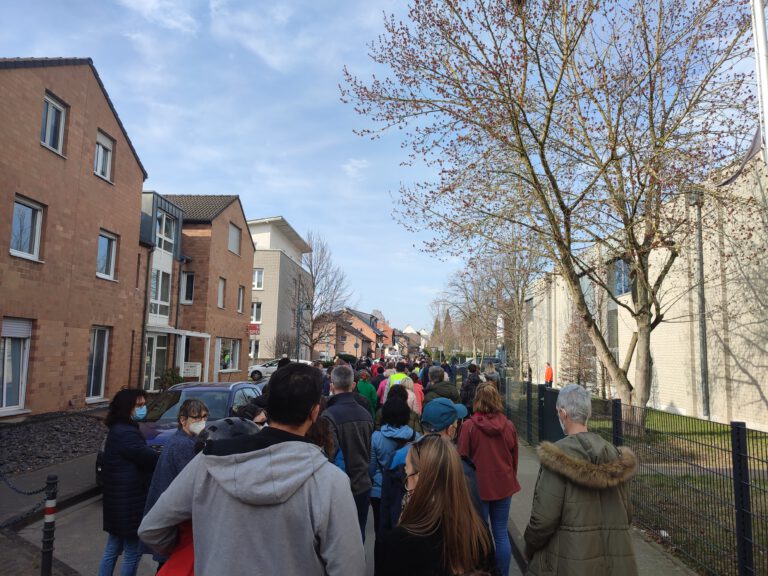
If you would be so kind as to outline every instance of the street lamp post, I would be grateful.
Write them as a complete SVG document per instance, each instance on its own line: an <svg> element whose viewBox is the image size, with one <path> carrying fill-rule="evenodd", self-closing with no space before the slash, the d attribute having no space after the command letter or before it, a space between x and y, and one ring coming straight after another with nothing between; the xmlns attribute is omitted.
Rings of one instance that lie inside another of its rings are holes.
<svg viewBox="0 0 768 576"><path fill-rule="evenodd" d="M297 306L296 313L296 361L300 360L300 344L302 321L302 312L311 310L311 304L306 302L302 302L300 301Z"/></svg>
<svg viewBox="0 0 768 576"><path fill-rule="evenodd" d="M702 219L703 189L699 187L692 187L688 192L688 204L696 207L696 242L698 266L697 273L698 315L700 359L700 373L702 393L703 414L705 418L710 419L710 400L708 374L707 334L706 319L706 310L704 286L703 243Z"/></svg>

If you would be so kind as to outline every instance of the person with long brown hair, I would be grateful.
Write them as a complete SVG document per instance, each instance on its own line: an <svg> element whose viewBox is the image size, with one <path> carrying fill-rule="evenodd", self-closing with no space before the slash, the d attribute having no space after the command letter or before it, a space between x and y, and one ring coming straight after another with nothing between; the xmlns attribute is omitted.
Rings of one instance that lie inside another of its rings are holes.
<svg viewBox="0 0 768 576"><path fill-rule="evenodd" d="M377 557L376 576L457 576L479 569L495 573L493 545L486 525L475 511L470 498L459 454L450 441L437 434L430 434L411 445L406 460L405 498L400 524L383 537L381 552Z"/></svg>
<svg viewBox="0 0 768 576"><path fill-rule="evenodd" d="M473 405L474 412L470 419L464 422L459 439L458 448L461 455L470 458L475 465L479 492L483 507L483 519L488 521L494 540L497 566L503 575L508 573L512 551L507 528L512 495L520 491L520 485L517 479L518 457L518 444L515 426L505 417L503 402L494 382L488 382L477 387Z"/></svg>

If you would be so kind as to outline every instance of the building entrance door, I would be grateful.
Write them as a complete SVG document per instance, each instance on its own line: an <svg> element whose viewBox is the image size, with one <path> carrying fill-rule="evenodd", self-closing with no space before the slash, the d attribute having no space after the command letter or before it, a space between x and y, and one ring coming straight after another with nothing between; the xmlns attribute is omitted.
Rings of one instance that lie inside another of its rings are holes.
<svg viewBox="0 0 768 576"><path fill-rule="evenodd" d="M147 339L145 365L144 389L150 391L158 391L160 388L159 381L167 366L167 358L168 336L164 334L148 334Z"/></svg>

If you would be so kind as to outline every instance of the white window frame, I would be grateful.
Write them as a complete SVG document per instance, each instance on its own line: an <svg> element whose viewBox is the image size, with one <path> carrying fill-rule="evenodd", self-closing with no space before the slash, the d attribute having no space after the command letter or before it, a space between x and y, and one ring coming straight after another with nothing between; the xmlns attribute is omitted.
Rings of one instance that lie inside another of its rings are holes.
<svg viewBox="0 0 768 576"><path fill-rule="evenodd" d="M156 234L156 246L161 250L173 254L175 245L175 237L178 223L176 219L164 211L162 210L158 210L155 218ZM172 237L165 236L165 229L168 221L173 222ZM168 248L170 245L170 251Z"/></svg>
<svg viewBox="0 0 768 576"><path fill-rule="evenodd" d="M226 279L219 277L217 299L217 304L220 309L225 309L226 299Z"/></svg>
<svg viewBox="0 0 768 576"><path fill-rule="evenodd" d="M256 339L249 339L249 357L251 360L255 360L259 357L260 349L259 351L260 345L260 340Z"/></svg>
<svg viewBox="0 0 768 576"><path fill-rule="evenodd" d="M239 286L238 289L237 312L242 314L244 310L245 286Z"/></svg>
<svg viewBox="0 0 768 576"><path fill-rule="evenodd" d="M252 290L264 290L264 268L253 268Z"/></svg>
<svg viewBox="0 0 768 576"><path fill-rule="evenodd" d="M217 338L217 343L216 350L218 350L218 356L216 360L219 372L239 372L239 364L240 340L232 338ZM225 368L222 368L222 360L223 350L225 349L224 344L225 340L231 343L229 367Z"/></svg>
<svg viewBox="0 0 768 576"><path fill-rule="evenodd" d="M114 140L98 129L96 139L94 163L94 174L99 177L109 182L112 182L112 166L113 158Z"/></svg>
<svg viewBox="0 0 768 576"><path fill-rule="evenodd" d="M181 291L180 304L192 304L194 300L195 282L195 272L182 272L181 277ZM188 280L191 276L191 280L192 278L191 294L189 293L188 286Z"/></svg>
<svg viewBox="0 0 768 576"><path fill-rule="evenodd" d="M262 302L252 302L251 311L251 323L257 324L261 324L262 320ZM255 312L258 308L258 318L257 320Z"/></svg>
<svg viewBox="0 0 768 576"><path fill-rule="evenodd" d="M86 396L86 400L91 399L104 398L104 393L106 389L106 384L107 368L109 360L110 327L94 326L91 330L91 342L89 352L87 381ZM104 349L101 366L97 366L94 362L96 344L99 333L104 333ZM91 389L94 375L100 372L100 378L101 386L98 394L91 394Z"/></svg>
<svg viewBox="0 0 768 576"><path fill-rule="evenodd" d="M15 206L19 204L32 210L35 217L34 228L31 232L33 235L33 248L31 253L15 249L11 246L10 251L10 255L33 260L39 260L42 226L42 222L44 214L44 210L42 206L30 200L16 196L14 202L14 211L12 216L11 229L11 240L10 245L12 246L13 242Z"/></svg>
<svg viewBox="0 0 768 576"><path fill-rule="evenodd" d="M0 364L0 410L0 414L13 413L24 411L27 380L29 364L29 357L32 327L32 322L28 320L9 318L0 318ZM13 405L6 405L6 390L8 383L7 379L10 372L7 365L10 360L8 356L9 345L11 340L21 340L21 350L18 403Z"/></svg>
<svg viewBox="0 0 768 576"><path fill-rule="evenodd" d="M102 230L101 229L97 243L97 263L96 276L103 279L112 280L116 280L115 272L118 249L118 237L106 231ZM99 243L103 237L108 241L108 255L111 256L107 268L107 272L103 272L99 271Z"/></svg>
<svg viewBox="0 0 768 576"><path fill-rule="evenodd" d="M229 226L228 245L228 250L235 254L240 255L240 249L241 243L242 233L241 229L234 224L230 222ZM233 233L237 235L233 238ZM234 239L237 242L233 242Z"/></svg>
<svg viewBox="0 0 768 576"><path fill-rule="evenodd" d="M41 126L41 144L47 148L63 156L64 131L65 132L67 108L64 104L49 94L45 94L44 99L43 117L42 119L44 123ZM54 122L53 115L49 113L50 108L60 111L59 130L57 142L51 143Z"/></svg>
<svg viewBox="0 0 768 576"><path fill-rule="evenodd" d="M171 274L168 272L159 268L153 268L151 272L152 280L150 287L150 314L170 318L171 285ZM164 279L167 279L168 286L167 293L167 300L163 300L163 289ZM162 310L164 306L168 308L166 314ZM153 293L153 287L157 286L156 293ZM157 274L157 280L154 279Z"/></svg>

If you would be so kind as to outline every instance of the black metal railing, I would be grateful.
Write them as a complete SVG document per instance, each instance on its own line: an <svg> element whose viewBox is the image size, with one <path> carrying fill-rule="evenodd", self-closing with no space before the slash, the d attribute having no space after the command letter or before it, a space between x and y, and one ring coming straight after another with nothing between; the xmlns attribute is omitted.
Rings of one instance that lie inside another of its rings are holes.
<svg viewBox="0 0 768 576"><path fill-rule="evenodd" d="M622 405L620 400L593 398L590 429L615 444L630 447L638 457L639 468L631 486L635 524L650 532L700 572L715 575L747 575L768 574L768 433L747 429L743 422L719 423L648 408ZM508 416L514 423L521 438L534 445L544 440L557 440L560 432L554 410L544 412L544 406L551 406L559 391L541 385L516 381L507 375L506 402Z"/></svg>

